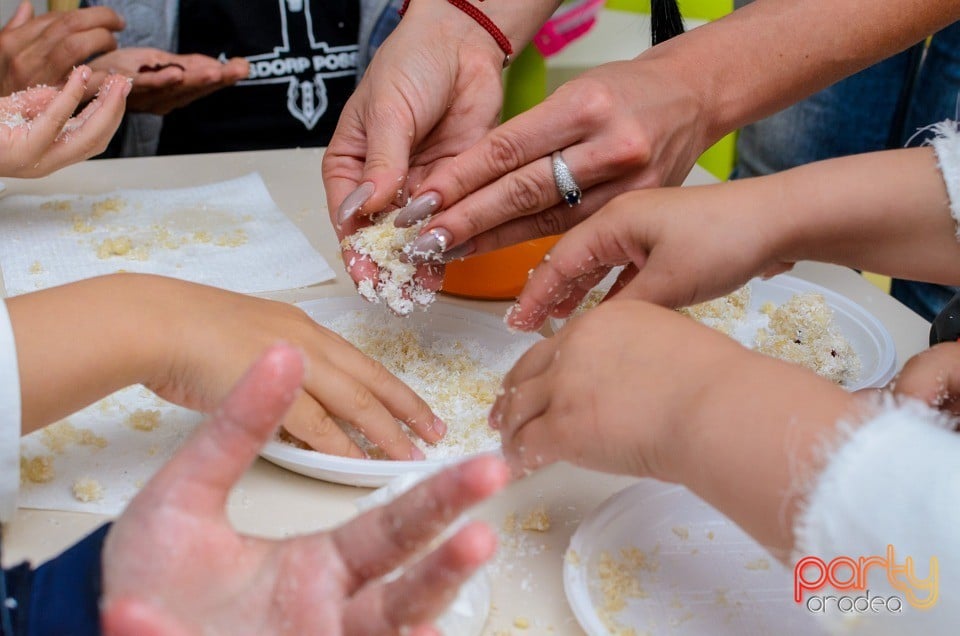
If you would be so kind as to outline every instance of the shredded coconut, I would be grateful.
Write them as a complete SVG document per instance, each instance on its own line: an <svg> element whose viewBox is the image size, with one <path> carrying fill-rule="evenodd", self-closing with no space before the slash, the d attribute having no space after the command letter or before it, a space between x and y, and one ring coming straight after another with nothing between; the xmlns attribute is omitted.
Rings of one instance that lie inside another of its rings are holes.
<svg viewBox="0 0 960 636"><path fill-rule="evenodd" d="M417 265L410 261L408 247L414 240L425 220L404 229L395 227L394 222L399 213L400 209L374 217L374 224L360 229L352 235L344 239L341 245L344 249L350 249L370 259L379 268L378 279L375 286L367 280L358 287L358 291L364 298L373 302L385 302L397 315L408 316L417 306L426 308L435 300L436 292L423 287L416 277Z"/></svg>
<svg viewBox="0 0 960 636"><path fill-rule="evenodd" d="M413 389L447 425L447 434L435 445L426 444L411 431L407 433L428 458L459 457L499 447L499 434L488 426L487 418L504 375L530 344L526 341L520 341L499 351L492 351L473 339L432 333L428 334L404 321L384 321L378 312L352 311L320 323L342 336L367 355L379 361L391 372ZM385 455L350 426L343 424L345 430L372 458L385 459Z"/></svg>
<svg viewBox="0 0 960 636"><path fill-rule="evenodd" d="M593 596L602 600L601 605L597 609L598 615L610 634L625 636L636 633L635 629L621 623L618 616L627 606L628 600L649 598L649 594L643 584L642 578L655 577L660 568L658 558L659 546L649 555L636 547L622 547L617 558L605 550L600 553L598 562L591 568L590 586L597 593Z"/></svg>
<svg viewBox="0 0 960 636"><path fill-rule="evenodd" d="M87 477L82 477L73 484L72 491L75 498L79 501L86 503L90 503L98 501L103 498L103 487L98 480Z"/></svg>
<svg viewBox="0 0 960 636"><path fill-rule="evenodd" d="M46 483L52 481L55 475L54 464L54 458L50 455L40 455L32 457L20 456L20 480L21 484L32 483Z"/></svg>
<svg viewBox="0 0 960 636"><path fill-rule="evenodd" d="M856 380L860 373L861 363L851 344L839 331L834 324L832 311L821 294L810 292L794 295L786 302L779 306L769 302L764 304L758 312L749 310L751 295L748 285L726 296L679 310L705 324L741 341L744 345L776 358L801 365L836 383L846 384Z"/></svg>

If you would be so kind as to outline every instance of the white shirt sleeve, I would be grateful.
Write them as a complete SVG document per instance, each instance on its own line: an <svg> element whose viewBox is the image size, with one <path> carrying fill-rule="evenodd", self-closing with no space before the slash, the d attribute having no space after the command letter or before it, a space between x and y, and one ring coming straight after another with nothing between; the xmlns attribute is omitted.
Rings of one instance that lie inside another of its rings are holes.
<svg viewBox="0 0 960 636"><path fill-rule="evenodd" d="M933 147L937 156L938 162L948 193L951 213L957 223L956 235L960 241L960 131L958 122L947 120L930 126L935 135L929 142Z"/></svg>
<svg viewBox="0 0 960 636"><path fill-rule="evenodd" d="M21 397L17 356L13 331L5 302L0 299L0 522L6 522L12 519L17 506L17 499L19 487L19 467L21 424Z"/></svg>
<svg viewBox="0 0 960 636"><path fill-rule="evenodd" d="M894 565L903 566L908 556L913 560L913 575L929 588L910 584L909 589L921 603L936 589L937 599L930 609L920 610L911 605L904 588L893 587L881 563L866 570L865 582L871 597L902 597L903 613L879 612L839 612L835 606L817 614L831 632L839 634L956 634L960 619L960 437L949 418L913 399L896 405L890 400L871 420L852 432L833 454L809 496L807 506L797 521L795 562L806 556L818 557L828 564L837 556L888 558L888 546L894 546ZM827 587L811 594L858 597L864 592ZM931 579L933 557L937 560L936 580ZM848 569L842 568L837 580L846 580ZM815 581L816 567L803 578ZM895 571L894 578L904 584L904 575Z"/></svg>

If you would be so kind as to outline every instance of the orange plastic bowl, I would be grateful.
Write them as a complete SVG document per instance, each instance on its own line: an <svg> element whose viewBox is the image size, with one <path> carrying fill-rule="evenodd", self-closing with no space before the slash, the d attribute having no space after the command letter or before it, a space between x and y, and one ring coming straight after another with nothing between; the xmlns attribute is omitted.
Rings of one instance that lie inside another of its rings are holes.
<svg viewBox="0 0 960 636"><path fill-rule="evenodd" d="M495 300L511 300L518 296L528 278L528 271L541 262L542 258L557 241L560 236L552 236L525 242L447 264L443 292L465 297Z"/></svg>

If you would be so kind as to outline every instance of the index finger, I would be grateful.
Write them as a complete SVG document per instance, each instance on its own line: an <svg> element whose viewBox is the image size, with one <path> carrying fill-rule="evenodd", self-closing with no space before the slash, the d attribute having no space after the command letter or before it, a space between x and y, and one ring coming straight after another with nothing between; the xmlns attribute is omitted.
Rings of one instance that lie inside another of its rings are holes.
<svg viewBox="0 0 960 636"><path fill-rule="evenodd" d="M465 510L503 488L508 483L509 473L503 460L493 455L485 455L446 469L423 482L385 506L372 509L333 531L331 537L337 546L342 560L351 576L351 587L355 590L366 581L389 572L424 546Z"/></svg>
<svg viewBox="0 0 960 636"><path fill-rule="evenodd" d="M615 224L594 221L600 216L596 216L573 228L559 240L540 264L535 268L507 318L507 324L514 328L529 331L539 329L548 316L561 304L567 305L579 302L587 292L603 278L612 267L630 262L630 258L618 247L620 237Z"/></svg>
<svg viewBox="0 0 960 636"><path fill-rule="evenodd" d="M566 148L582 138L579 109L560 104L560 99L552 97L527 111L516 116L489 132L473 146L457 156L455 161L442 162L435 170L431 171L413 193L414 197L427 192L436 192L440 194L443 207L448 208L469 194L511 172L540 158L548 156L555 150Z"/></svg>

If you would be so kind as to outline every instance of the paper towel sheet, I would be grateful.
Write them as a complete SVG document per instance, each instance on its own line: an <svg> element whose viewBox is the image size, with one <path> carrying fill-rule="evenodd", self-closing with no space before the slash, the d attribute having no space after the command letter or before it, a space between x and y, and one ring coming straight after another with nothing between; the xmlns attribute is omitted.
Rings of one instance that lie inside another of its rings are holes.
<svg viewBox="0 0 960 636"><path fill-rule="evenodd" d="M7 294L11 296L95 276L122 271L159 274L246 293L273 291L303 287L335 278L334 272L301 232L274 203L258 173L235 179L193 188L158 190L123 190L97 195L65 195L43 196L10 195L0 200L0 262Z"/></svg>
<svg viewBox="0 0 960 636"><path fill-rule="evenodd" d="M38 484L22 478L18 506L28 508L76 511L117 515L149 479L169 458L202 420L202 415L161 400L143 386L136 386L122 390L53 425L35 432L21 439L21 461L37 458L53 463L49 481ZM92 501L82 501L74 495L73 488L80 480L90 480L102 489L102 497Z"/></svg>

